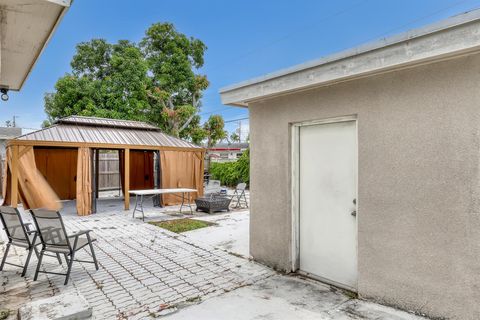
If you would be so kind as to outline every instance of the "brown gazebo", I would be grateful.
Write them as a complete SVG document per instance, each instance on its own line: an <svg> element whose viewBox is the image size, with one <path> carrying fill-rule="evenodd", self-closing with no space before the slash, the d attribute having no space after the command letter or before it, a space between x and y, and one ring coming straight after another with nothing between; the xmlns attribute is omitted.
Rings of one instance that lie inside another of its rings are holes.
<svg viewBox="0 0 480 320"><path fill-rule="evenodd" d="M4 200L15 206L21 201L25 207L58 207L58 199L67 200L77 199L77 210L79 215L87 215L95 211L98 194L98 162L100 150L115 150L119 153L122 188L124 194L125 210L129 209L129 190L184 187L197 189L200 196L203 192L204 149L192 143L165 134L157 127L144 122L75 116L71 116L59 120L50 127L21 136L7 142L7 158L4 177ZM163 195L164 204L176 203L176 199L171 196Z"/></svg>

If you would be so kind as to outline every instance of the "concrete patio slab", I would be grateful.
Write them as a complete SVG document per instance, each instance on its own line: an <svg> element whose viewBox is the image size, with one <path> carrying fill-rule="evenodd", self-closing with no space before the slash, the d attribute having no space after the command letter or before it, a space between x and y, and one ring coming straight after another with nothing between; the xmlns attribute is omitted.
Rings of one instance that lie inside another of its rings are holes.
<svg viewBox="0 0 480 320"><path fill-rule="evenodd" d="M92 309L86 299L75 291L70 291L59 295L51 297L30 302L26 304L19 309L18 316L18 320L74 320L89 319L92 315Z"/></svg>
<svg viewBox="0 0 480 320"><path fill-rule="evenodd" d="M203 228L187 232L183 234L193 241L203 243L226 250L227 251L248 258L250 257L249 250L249 211L247 210L233 212L216 214L200 217L197 219L216 223L215 226L208 228Z"/></svg>
<svg viewBox="0 0 480 320"><path fill-rule="evenodd" d="M345 320L364 319L387 320L424 320L425 318L387 307L351 298L340 291L314 281L283 275L276 275L267 279L208 300L195 306L189 307L167 317L168 320L185 320L189 319L206 320L222 319L239 320L265 319L270 320L309 320L313 319L324 320Z"/></svg>

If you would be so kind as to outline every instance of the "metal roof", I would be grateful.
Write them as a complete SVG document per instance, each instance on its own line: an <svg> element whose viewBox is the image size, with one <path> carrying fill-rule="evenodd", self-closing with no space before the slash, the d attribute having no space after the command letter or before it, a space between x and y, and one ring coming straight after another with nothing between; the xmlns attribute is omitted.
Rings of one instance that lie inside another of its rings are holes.
<svg viewBox="0 0 480 320"><path fill-rule="evenodd" d="M0 87L12 90L20 90L39 57L49 41L71 4L71 0L0 0Z"/></svg>
<svg viewBox="0 0 480 320"><path fill-rule="evenodd" d="M65 143L92 144L130 145L143 146L204 149L192 143L163 133L158 127L142 122L89 117L73 116L61 119L52 126L17 137L13 141L17 140L24 141L35 141Z"/></svg>
<svg viewBox="0 0 480 320"><path fill-rule="evenodd" d="M61 118L54 123L73 124L88 125L109 127L122 128L126 128L143 129L160 131L159 127L144 122L127 120L113 119L95 117L75 116L68 116L70 117Z"/></svg>

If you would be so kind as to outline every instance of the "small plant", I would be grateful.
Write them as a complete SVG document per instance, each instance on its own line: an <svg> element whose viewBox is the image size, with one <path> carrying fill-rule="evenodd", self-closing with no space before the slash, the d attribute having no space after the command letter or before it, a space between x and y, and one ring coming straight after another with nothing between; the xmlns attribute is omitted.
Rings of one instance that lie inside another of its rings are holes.
<svg viewBox="0 0 480 320"><path fill-rule="evenodd" d="M194 303L199 302L201 301L201 297L200 296L197 296L193 297L186 299L186 302L190 303Z"/></svg>
<svg viewBox="0 0 480 320"><path fill-rule="evenodd" d="M149 222L149 223L158 227L166 229L172 232L179 233L185 232L214 225L215 223L204 221L185 218L186 219L181 219L165 221L159 221Z"/></svg>
<svg viewBox="0 0 480 320"><path fill-rule="evenodd" d="M101 281L94 281L96 286L98 290L102 290L103 288L103 280Z"/></svg>
<svg viewBox="0 0 480 320"><path fill-rule="evenodd" d="M4 320L8 318L10 314L10 310L7 310L4 309L0 310L0 320Z"/></svg>
<svg viewBox="0 0 480 320"><path fill-rule="evenodd" d="M358 293L352 292L354 291L344 290L343 289L341 290L344 295L351 299L358 299Z"/></svg>

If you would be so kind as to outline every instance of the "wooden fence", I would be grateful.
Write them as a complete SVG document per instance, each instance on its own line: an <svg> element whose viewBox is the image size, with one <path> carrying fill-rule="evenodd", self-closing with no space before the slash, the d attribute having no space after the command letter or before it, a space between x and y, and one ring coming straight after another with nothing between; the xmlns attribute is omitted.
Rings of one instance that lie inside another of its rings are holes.
<svg viewBox="0 0 480 320"><path fill-rule="evenodd" d="M116 190L121 188L120 179L120 164L118 154L117 152L100 152L99 157L99 191Z"/></svg>

